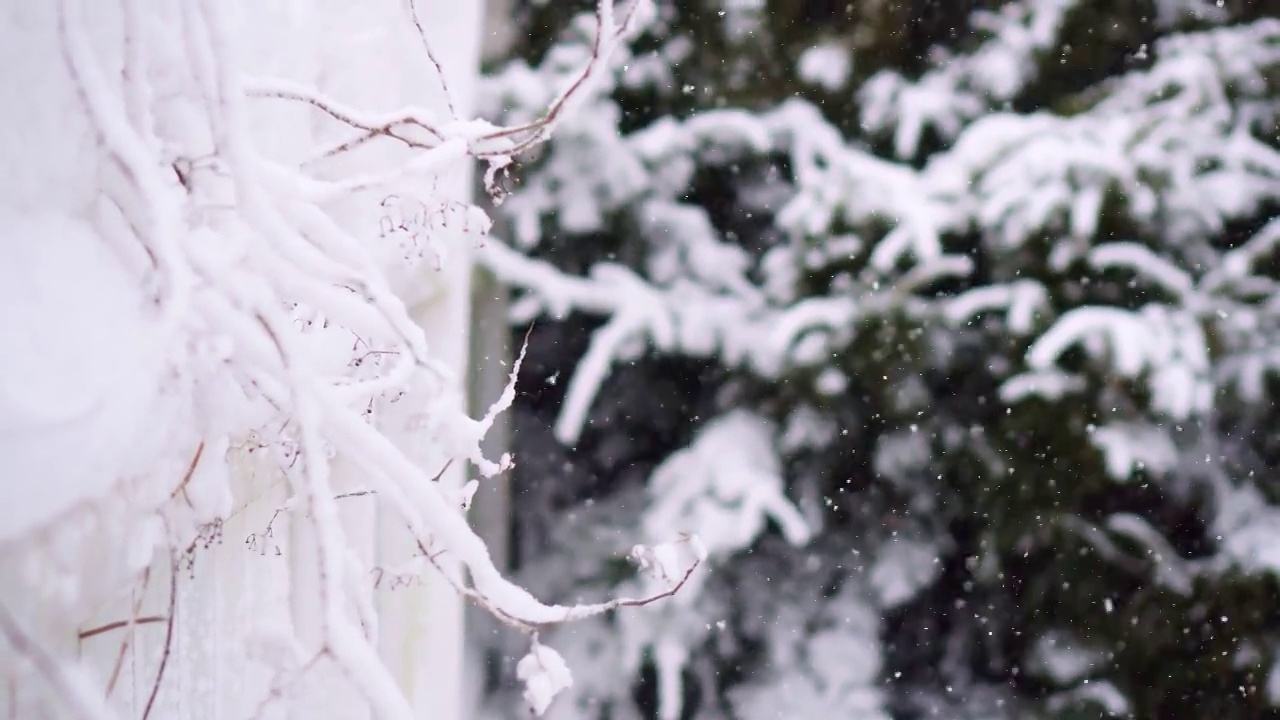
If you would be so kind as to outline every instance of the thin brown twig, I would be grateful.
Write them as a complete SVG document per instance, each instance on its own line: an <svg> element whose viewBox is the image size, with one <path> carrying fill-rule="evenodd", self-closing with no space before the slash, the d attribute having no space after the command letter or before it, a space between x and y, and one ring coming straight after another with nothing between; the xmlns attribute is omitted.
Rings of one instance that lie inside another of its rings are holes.
<svg viewBox="0 0 1280 720"><path fill-rule="evenodd" d="M328 648L324 647L296 670L289 673L282 680L280 675L277 676L267 693L250 717L255 720L260 717L271 704L282 698L284 693L288 687L299 680L317 664L319 660L329 654Z"/></svg>
<svg viewBox="0 0 1280 720"><path fill-rule="evenodd" d="M299 89L276 88L266 89L257 89L251 88L246 92L251 97L284 99L308 104L344 124L364 130L374 130L376 126L362 122L354 117L349 111L336 107L331 103L317 96Z"/></svg>
<svg viewBox="0 0 1280 720"><path fill-rule="evenodd" d="M264 539L274 537L273 532L273 527L274 523L281 513L285 512L288 508L277 508L274 512L266 527L263 535Z"/></svg>
<svg viewBox="0 0 1280 720"><path fill-rule="evenodd" d="M469 599L479 607L492 615L501 622L521 632L535 637L541 629L557 624L575 620L574 607L566 608L565 618L557 621L541 622L531 622L512 615L494 604L482 593L457 581L439 564L438 559L445 551L430 554L422 540L415 538L418 549L427 560L460 595ZM665 591L641 598L618 598L593 606L594 610L581 617L609 612L619 608L642 607L673 596L679 592L702 563L702 559L696 559L677 582Z"/></svg>
<svg viewBox="0 0 1280 720"><path fill-rule="evenodd" d="M515 616L492 603L485 595L474 588L467 586L450 575L440 563L439 558L445 553L444 549L435 553L430 552L423 540L415 535L414 541L420 553L460 595L467 598L505 624L515 629L535 637L541 628L561 622L574 620L574 608L567 608L563 620L552 622L531 622ZM625 607L642 607L673 596L685 586L692 575L703 562L698 557L686 570L680 579L665 591L641 598L619 598L593 606L595 610L591 614L602 613ZM451 460L434 476L433 481L439 481L451 464Z"/></svg>
<svg viewBox="0 0 1280 720"><path fill-rule="evenodd" d="M279 88L252 88L248 90L249 97L284 99L308 104L347 126L358 129L361 133L325 151L320 157L332 157L349 151L377 137L382 136L398 141L411 148L432 149L437 145L421 142L394 132L400 127L416 127L428 133L438 142L443 142L443 135L414 110L403 110L380 124L373 124L362 121L355 117L355 111L336 106L333 102L301 89Z"/></svg>
<svg viewBox="0 0 1280 720"><path fill-rule="evenodd" d="M261 312L255 313L255 318L258 322L273 344L278 354L282 364L286 367L288 367L287 357L282 344L278 336L266 318Z"/></svg>
<svg viewBox="0 0 1280 720"><path fill-rule="evenodd" d="M469 599L482 609L490 613L500 621L517 630L529 634L536 634L538 625L528 623L510 614L495 606L484 596L473 588L468 587L457 581L442 567L438 561L443 552L431 553L420 539L415 538L415 542L422 555L439 572L458 594Z"/></svg>
<svg viewBox="0 0 1280 720"><path fill-rule="evenodd" d="M615 608L626 607L642 607L673 596L685 585L694 572L701 564L702 560L695 560L685 572L679 581L666 591L643 598L621 598L607 603Z"/></svg>
<svg viewBox="0 0 1280 720"><path fill-rule="evenodd" d="M425 126L405 120L394 121L381 126L365 128L363 133L343 142L321 154L320 157L325 158L333 157L356 148L381 136L396 140L411 148L430 149L436 146L418 142L395 133L394 130L398 127L411 124L416 125L434 134L436 132Z"/></svg>
<svg viewBox="0 0 1280 720"><path fill-rule="evenodd" d="M205 445L203 439L199 444L180 483L172 492L170 496L170 500L175 499L179 493L186 495L185 491L187 486L192 478L202 455ZM189 496L188 499L188 504L190 504Z"/></svg>
<svg viewBox="0 0 1280 720"><path fill-rule="evenodd" d="M632 2L619 25L606 30L603 4L614 0L599 0L595 11L597 28L589 61L567 90L560 95L540 118L527 123L494 131L477 138L481 142L499 140L528 133L526 137L501 150L475 151L473 156L483 159L509 157L523 152L544 139L548 130L557 120L569 100L577 94L603 61L605 37L613 38L628 31L633 21L638 3ZM358 120L354 112L336 106L333 102L298 89L271 88L267 89L249 89L250 97L287 99L308 104L335 119L362 132L322 152L319 158L329 158L351 151L380 136L396 140L411 148L432 149L434 145L414 140L394 131L400 128L415 127L427 132L438 142L444 142L443 134L411 111L405 111L400 115L376 125ZM429 59L436 68L450 112L456 120L456 112L442 68L432 51L416 9L416 0L409 0L412 17Z"/></svg>
<svg viewBox="0 0 1280 720"><path fill-rule="evenodd" d="M78 636L81 641L110 631L135 625L166 622L168 618L164 616L145 616L115 621L87 630L81 631Z"/></svg>
<svg viewBox="0 0 1280 720"><path fill-rule="evenodd" d="M438 471L436 475L432 477L432 482L439 482L443 476L451 466L453 459L449 458L445 463L442 468Z"/></svg>
<svg viewBox="0 0 1280 720"><path fill-rule="evenodd" d="M400 137L395 135L388 130L384 133L366 131L346 140L345 140L322 152L318 153L317 157L321 159L326 158L330 158L355 149L375 139L381 135L390 138L403 141ZM308 163L315 163L314 159Z"/></svg>
<svg viewBox="0 0 1280 720"><path fill-rule="evenodd" d="M292 508L288 507L280 507L275 510L264 531L262 537L265 539L274 537L273 532L273 527L274 523L279 516ZM356 497L368 496L377 494L377 490L359 490L335 495L334 500L346 499Z"/></svg>
<svg viewBox="0 0 1280 720"><path fill-rule="evenodd" d="M106 696L110 697L113 692L123 667L125 657L129 650L132 640L132 633L126 633L122 639L112 671L106 689ZM149 587L149 583L151 576L151 568L147 567L143 573L139 588L132 607L131 618L137 618L147 591Z"/></svg>
<svg viewBox="0 0 1280 720"><path fill-rule="evenodd" d="M416 0L408 0L410 13L428 59L435 68L446 103L452 119L456 121L458 116L442 66L433 53L426 33L418 13Z"/></svg>
<svg viewBox="0 0 1280 720"><path fill-rule="evenodd" d="M360 491L352 492L345 492L340 495L333 496L334 500L344 500L344 498L353 497L363 497L367 495L378 495L378 491L374 489L360 489Z"/></svg>
<svg viewBox="0 0 1280 720"><path fill-rule="evenodd" d="M525 133L531 133L528 137L516 143L514 147L503 150L477 153L477 157L509 156L521 153L542 140L548 127L556 121L569 99L575 96L603 60L603 47L606 34L605 21L602 4L613 0L601 0L597 3L595 12L597 29L593 42L591 56L586 65L567 90L560 95L540 118L525 124L499 130L479 137L481 141L497 140ZM635 14L638 3L633 2L624 16L622 24L609 30L613 36L624 33L628 30Z"/></svg>
<svg viewBox="0 0 1280 720"><path fill-rule="evenodd" d="M174 632L177 600L178 564L176 556L171 556L171 580L168 613L166 620L166 634L160 662L152 688L142 716L142 720L148 720L159 692L171 652Z"/></svg>
<svg viewBox="0 0 1280 720"><path fill-rule="evenodd" d="M483 140L498 139L526 132L540 130L555 120L566 103L588 79L600 60L605 33L603 12L598 2L595 12L597 27L592 46L591 56L586 65L567 90L555 100L542 117L525 124L499 130L481 137ZM600 0L605 3L611 0Z"/></svg>

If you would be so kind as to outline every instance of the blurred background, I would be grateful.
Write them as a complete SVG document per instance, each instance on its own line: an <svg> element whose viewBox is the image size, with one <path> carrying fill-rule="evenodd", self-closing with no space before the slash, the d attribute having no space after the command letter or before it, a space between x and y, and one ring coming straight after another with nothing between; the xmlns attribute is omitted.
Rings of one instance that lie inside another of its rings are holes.
<svg viewBox="0 0 1280 720"><path fill-rule="evenodd" d="M1280 3L1272 0L658 0L598 87L568 114L551 141L497 179L517 191L497 208L496 241L480 254L497 281L480 284L488 327L509 327L510 347L529 341L509 436L517 462L506 507L489 498L477 510L513 519L502 551L520 581L545 600L568 603L638 590L621 559L632 545L697 531L711 552L705 568L671 601L550 632L577 679L548 716L576 720L911 720L1280 718L1280 408ZM481 114L508 123L535 117L593 53L594 2L512 0L489 57ZM491 656L487 714L522 718L507 634L485 625L479 633Z"/></svg>

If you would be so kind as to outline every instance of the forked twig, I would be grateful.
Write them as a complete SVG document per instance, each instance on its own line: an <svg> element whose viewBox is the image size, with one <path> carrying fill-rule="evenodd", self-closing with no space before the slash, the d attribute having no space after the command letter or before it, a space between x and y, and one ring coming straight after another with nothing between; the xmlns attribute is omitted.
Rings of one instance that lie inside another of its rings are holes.
<svg viewBox="0 0 1280 720"><path fill-rule="evenodd" d="M380 136L396 140L411 148L432 149L444 142L445 136L421 111L403 110L392 116L375 120L364 118L362 113L312 90L281 81L272 81L246 85L246 93L249 97L286 99L308 104L340 122L361 132L325 150L319 157L328 158L350 151ZM639 2L632 1L619 24L614 25L614 0L598 0L595 9L596 31L589 60L567 89L558 96L542 116L533 121L483 134L473 139L473 155L477 158L495 160L519 154L545 139L570 100L577 95L600 69L617 38L630 30ZM417 0L408 0L412 19L428 58L435 68L452 118L457 119L456 109L441 65L435 57L417 11ZM415 140L395 131L410 126L431 134L433 141L428 143ZM522 136L512 144L490 149L477 146Z"/></svg>
<svg viewBox="0 0 1280 720"><path fill-rule="evenodd" d="M480 136L479 141L490 141L509 138L525 133L531 133L525 138L517 142L515 146L498 151L477 152L477 157L484 158L511 156L521 153L545 139L566 105L580 91L599 69L599 65L606 60L607 52L616 38L629 30L639 4L638 0L632 2L624 16L622 23L614 27L606 28L612 21L613 0L598 0L595 11L596 31L592 46L591 56L584 68L565 91L561 93L541 117L525 124L503 129Z"/></svg>
<svg viewBox="0 0 1280 720"><path fill-rule="evenodd" d="M305 103L346 125L363 132L321 153L320 157L331 157L351 150L379 136L388 137L414 149L432 149L445 139L443 134L434 127L434 123L425 117L426 112L412 109L400 110L388 117L375 119L364 118L362 112L344 105L312 89L279 80L262 80L246 86L246 93L249 97L282 99ZM434 137L434 142L425 143L395 132L400 127L415 127Z"/></svg>
<svg viewBox="0 0 1280 720"><path fill-rule="evenodd" d="M170 500L176 499L180 492L186 497L186 488L192 478L200 460L206 444L201 440L180 483L172 492L170 496ZM187 503L190 504L189 498Z"/></svg>
<svg viewBox="0 0 1280 720"><path fill-rule="evenodd" d="M317 664L319 660L330 654L326 646L323 648L297 669L287 674L282 680L280 676L276 677L266 695L250 717L255 720L261 716L271 704L281 699L288 687L299 680Z"/></svg>

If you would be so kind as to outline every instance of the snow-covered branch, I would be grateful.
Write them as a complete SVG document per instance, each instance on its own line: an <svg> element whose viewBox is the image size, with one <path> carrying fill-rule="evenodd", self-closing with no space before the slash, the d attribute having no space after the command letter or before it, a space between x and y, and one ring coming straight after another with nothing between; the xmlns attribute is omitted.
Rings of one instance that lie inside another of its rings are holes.
<svg viewBox="0 0 1280 720"><path fill-rule="evenodd" d="M150 262L134 264L139 286L155 286L154 321L161 326L166 371L185 384L161 390L192 393L194 402L217 410L199 423L197 450L169 448L170 455L184 457L185 474L152 477L164 486L155 504L136 511L160 516L174 563L164 654L143 716L151 712L170 656L182 548L194 551L209 523L221 524L232 492L225 471L218 488L207 487L209 469L230 461L236 439L252 433L264 444L288 445L281 468L292 498L280 511L313 540L310 558L319 613L320 656L332 661L382 718L411 718L414 712L373 646L373 611L337 500L346 486L362 486L410 529L414 543L459 593L530 636L545 669L550 650L536 640L540 629L617 609L646 605L680 590L701 559L695 552L681 575L653 595L572 606L546 605L502 576L453 495L409 457L370 417L392 402L412 403L421 439L446 461L470 461L488 478L511 467L509 456L490 461L481 450L481 440L514 399L518 360L501 395L481 419L468 418L457 401L461 384L411 316L366 238L344 223L334 207L367 191L427 180L479 158L500 164L547 138L601 73L645 2L598 1L593 51L579 73L536 120L507 127L461 118L414 2L410 19L439 78L450 117L412 106L372 112L289 78L248 77L237 25L225 3L208 0L166 8L165 25L144 16L137 3L124 0L123 71L101 59L87 26L84 0L59 0L57 22L66 65L113 175L105 193L123 217L109 234L122 258L143 254ZM259 137L253 117L272 102L313 108L332 122L318 131L315 150L295 165L281 163ZM381 137L400 145L396 161L365 177L336 171L327 164ZM48 681L79 699L54 652L10 627L5 614L7 644L47 669ZM539 714L569 676L557 669L555 687L545 688L521 665ZM135 611L131 619L98 626L81 639L152 621ZM460 211L468 224L486 232L489 220L474 206ZM79 704L86 717L104 716L87 700ZM284 691L276 684L265 704Z"/></svg>

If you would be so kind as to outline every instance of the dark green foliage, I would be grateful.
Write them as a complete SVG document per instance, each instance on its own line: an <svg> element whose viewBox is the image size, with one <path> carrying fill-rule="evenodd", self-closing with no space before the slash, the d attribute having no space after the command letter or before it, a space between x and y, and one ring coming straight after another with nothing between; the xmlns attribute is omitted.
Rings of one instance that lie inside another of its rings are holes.
<svg viewBox="0 0 1280 720"><path fill-rule="evenodd" d="M518 401L517 485L532 495L548 484L569 483L555 497L521 510L538 519L581 503L633 502L664 457L694 442L707 420L744 406L776 422L789 497L821 524L819 535L801 548L768 534L722 560L690 614L727 626L690 642L681 717L751 717L752 688L772 688L801 664L827 618L859 588L876 586L873 567L902 541L933 548L937 560L908 598L874 601L883 656L875 687L892 717L1238 719L1280 717L1266 689L1280 646L1280 586L1274 565L1243 560L1231 534L1245 526L1233 508L1255 496L1261 514L1280 502L1274 361L1249 359L1280 342L1276 251L1259 254L1247 277L1210 286L1229 252L1263 236L1280 207L1280 170L1259 170L1255 204L1182 193L1190 179L1232 169L1230 156L1201 152L1193 172L1178 163L1195 152L1170 143L1167 164L1133 149L1167 127L1152 119L1124 148L1134 180L1044 151L1044 168L1062 166L1064 194L1038 222L1019 227L1016 202L1002 215L967 214L940 223L942 253L970 261L969 270L902 285L922 259L904 251L888 269L877 267L873 252L909 219L872 195L877 184L833 199L832 216L816 231L800 232L782 222L793 197L833 189L801 178L794 137L744 151L722 135L645 167L654 176L687 159L694 167L674 192L646 186L621 202L603 202L603 227L589 234L566 233L550 211L534 254L572 277L605 260L625 266L664 293L674 285L650 264L677 238L646 229L654 207L696 208L706 219L716 245L741 249L750 283L769 287L779 256L791 263L790 297L770 296L766 310L780 316L810 300L850 303L848 322L798 331L778 368L674 343L616 362L576 447L545 451L563 394L542 385L548 376L570 377L596 324L580 315L536 325L521 387L539 387ZM691 124L731 108L764 116L798 97L813 106L850 149L925 177L988 117L1053 117L1035 139L1116 117L1146 118L1147 109L1193 91L1178 85L1155 97L1141 96L1141 73L1159 68L1164 42L1280 16L1276 2L1179 3L1151 0L1109 2L767 1L764 12L724 11L732 2L660 3L659 21L633 43L633 62L683 46L666 83L620 84L611 90L622 138L633 138L669 116ZM935 76L943 51L960 63L981 53L993 36L972 24L977 9L1066 7L1049 44L1030 53L1023 80L1002 97L967 76L950 90L979 98L955 129L926 122L917 143L898 143L899 123L868 123L864 84L889 71L908 83ZM1208 404L1178 411L1165 377L1171 358L1126 370L1127 328L1154 329L1165 317L1188 318L1208 356ZM1250 127L1260 165L1279 163L1280 59L1258 69L1260 83L1225 81L1224 113L1261 109ZM1103 308L1135 321L1065 345L1047 368L1032 364L1035 347L1077 310ZM544 57L581 2L525 7L521 16L530 35L520 54L533 65ZM798 72L805 51L824 43L846 51L852 70L839 90L809 83ZM1091 252L1126 242L1185 274L1197 294L1189 299L1151 262L1104 264ZM976 164L957 207L1009 188L984 186L1024 146L1016 143ZM974 291L1020 288L1042 293L1021 324L1011 299L966 314L955 309ZM659 705L653 664L632 678L615 678L651 717ZM1012 393L1012 384L1049 369L1076 382L1068 390ZM817 417L836 431L794 446L781 439L801 415ZM766 625L794 628L802 650L788 656ZM1046 666L1066 655L1092 658L1084 669L1064 675ZM1080 226L1077 199L1096 190L1096 222ZM1028 198L1050 185L1033 162L1023 183ZM553 142L551 153L526 170L535 179L557 153L574 152ZM1190 230L1183 215L1201 210L1213 219ZM755 23L750 33L735 36L736 12ZM1231 138L1183 137L1221 150ZM533 554L574 548L547 540ZM852 235L859 247L836 251Z"/></svg>

